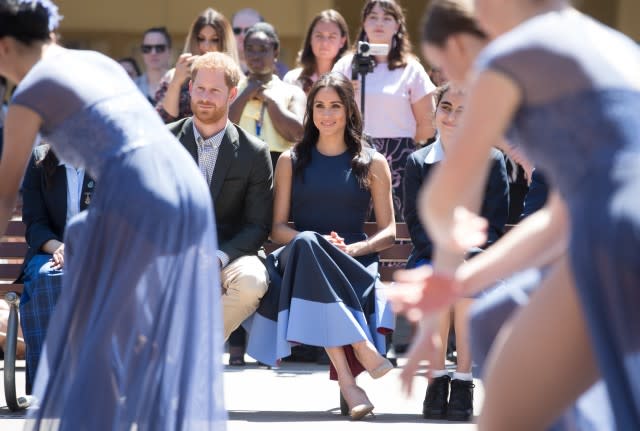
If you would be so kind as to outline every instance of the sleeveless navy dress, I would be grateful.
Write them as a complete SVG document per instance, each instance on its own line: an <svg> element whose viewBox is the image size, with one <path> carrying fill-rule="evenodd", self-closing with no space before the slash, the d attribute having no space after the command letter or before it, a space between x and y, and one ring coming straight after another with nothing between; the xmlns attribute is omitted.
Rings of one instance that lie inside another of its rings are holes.
<svg viewBox="0 0 640 431"><path fill-rule="evenodd" d="M394 320L391 310L382 294L378 271L378 254L371 254L354 258L341 251L322 236L336 231L347 244L367 239L363 229L371 201L370 192L359 185L350 167L351 156L347 152L336 156L324 156L314 146L310 164L306 167L302 176L294 174L291 201L291 217L299 234L288 244L268 256L267 262L270 278L270 286L251 322L248 322L249 336L247 353L262 362L274 365L278 360L291 354L291 345L297 343L325 347L347 346L353 343L369 339L383 355L386 351L384 335L393 330ZM346 352L353 373L357 375L363 369L347 348ZM367 150L371 156L375 150Z"/></svg>

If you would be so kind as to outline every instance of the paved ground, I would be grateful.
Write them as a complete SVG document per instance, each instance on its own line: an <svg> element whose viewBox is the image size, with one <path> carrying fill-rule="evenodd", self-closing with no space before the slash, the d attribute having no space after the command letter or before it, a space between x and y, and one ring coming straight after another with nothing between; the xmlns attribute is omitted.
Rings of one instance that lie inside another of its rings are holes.
<svg viewBox="0 0 640 431"><path fill-rule="evenodd" d="M274 370L261 369L251 363L244 368L227 367L224 374L226 403L229 411L228 431L320 431L346 429L350 431L365 430L432 430L459 431L476 430L475 425L440 421L424 421L419 414L426 387L426 379L417 377L413 396L408 399L401 395L397 369L380 380L373 380L366 376L359 377L359 383L366 391L376 407L374 416L370 416L361 422L353 423L339 414L339 397L336 383L328 380L327 367L313 364L297 363L284 363L280 369ZM3 391L0 392L0 431L20 431L25 423L25 413L12 413L7 409ZM476 415L483 399L483 389L480 382L476 381L475 403ZM24 363L19 361L19 395L24 387Z"/></svg>

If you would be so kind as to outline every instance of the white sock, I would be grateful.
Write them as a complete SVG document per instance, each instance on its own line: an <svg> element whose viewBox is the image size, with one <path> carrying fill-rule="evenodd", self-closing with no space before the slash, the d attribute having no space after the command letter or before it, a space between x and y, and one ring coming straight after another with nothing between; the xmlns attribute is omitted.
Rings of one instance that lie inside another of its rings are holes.
<svg viewBox="0 0 640 431"><path fill-rule="evenodd" d="M453 375L453 380L472 381L473 379L472 374L471 372L467 373L454 372Z"/></svg>
<svg viewBox="0 0 640 431"><path fill-rule="evenodd" d="M431 373L432 377L434 378L438 378L443 376L448 375L448 370L444 369L442 370L433 370Z"/></svg>

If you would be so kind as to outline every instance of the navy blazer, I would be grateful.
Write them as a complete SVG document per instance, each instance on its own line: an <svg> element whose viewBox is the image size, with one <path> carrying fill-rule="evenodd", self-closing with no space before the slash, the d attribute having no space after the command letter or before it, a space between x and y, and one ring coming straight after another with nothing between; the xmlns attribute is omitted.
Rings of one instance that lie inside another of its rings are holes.
<svg viewBox="0 0 640 431"><path fill-rule="evenodd" d="M407 160L404 178L404 217L408 226L413 245L413 249L408 259L406 267L411 268L415 267L417 261L423 259L432 260L433 244L419 220L417 208L417 198L419 190L432 172L437 163L430 164L425 161L427 155L433 147L434 143L412 153ZM499 239L504 231L504 226L507 220L509 207L509 187L506 166L503 153L493 148L490 155L492 163L489 177L486 185L481 215L489 221L488 239L482 248L486 248Z"/></svg>
<svg viewBox="0 0 640 431"><path fill-rule="evenodd" d="M225 132L219 151L211 182L209 186L215 213L219 249L228 255L231 261L245 255L256 255L268 237L271 229L273 204L273 172L268 145L261 140L248 133L238 126L230 123ZM188 117L168 125L170 130L189 152L197 164L197 146L193 129L193 117Z"/></svg>
<svg viewBox="0 0 640 431"><path fill-rule="evenodd" d="M67 209L67 184L66 169L64 165L58 165L52 177L52 184L49 189L45 183L45 174L42 167L35 165L40 149L36 148L27 168L21 189L23 202L22 213L22 220L26 227L26 232L25 236L28 248L23 267L28 263L33 256L40 252L41 247L48 241L54 239L63 242L66 221ZM80 211L86 209L90 201L92 193L95 189L95 183L85 172L82 188L82 193L80 197Z"/></svg>

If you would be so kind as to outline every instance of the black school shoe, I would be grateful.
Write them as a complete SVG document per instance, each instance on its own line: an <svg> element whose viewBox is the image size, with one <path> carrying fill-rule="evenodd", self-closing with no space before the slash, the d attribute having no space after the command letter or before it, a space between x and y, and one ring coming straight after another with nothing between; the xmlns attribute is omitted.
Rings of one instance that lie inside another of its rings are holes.
<svg viewBox="0 0 640 431"><path fill-rule="evenodd" d="M447 409L447 401L449 393L449 383L451 378L447 375L432 379L427 388L423 405L423 418L428 419L442 419L446 417Z"/></svg>
<svg viewBox="0 0 640 431"><path fill-rule="evenodd" d="M475 386L472 381L466 381L457 379L451 380L451 392L446 416L447 420L454 421L470 421L473 415L473 390Z"/></svg>

